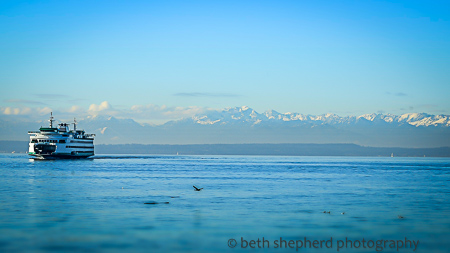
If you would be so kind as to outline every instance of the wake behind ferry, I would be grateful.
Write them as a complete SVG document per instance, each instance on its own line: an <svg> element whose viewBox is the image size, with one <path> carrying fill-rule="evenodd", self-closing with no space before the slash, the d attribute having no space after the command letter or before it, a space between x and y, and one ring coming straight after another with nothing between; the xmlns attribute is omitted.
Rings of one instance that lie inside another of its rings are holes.
<svg viewBox="0 0 450 253"><path fill-rule="evenodd" d="M86 158L94 155L94 138L95 134L86 134L84 130L76 130L76 121L74 118L74 129L70 130L69 124L63 123L58 124L58 127L53 127L54 118L52 112L49 120L50 124L49 128L42 127L37 131L29 131L28 134L30 135L29 150L28 154L37 158L43 159L66 158Z"/></svg>

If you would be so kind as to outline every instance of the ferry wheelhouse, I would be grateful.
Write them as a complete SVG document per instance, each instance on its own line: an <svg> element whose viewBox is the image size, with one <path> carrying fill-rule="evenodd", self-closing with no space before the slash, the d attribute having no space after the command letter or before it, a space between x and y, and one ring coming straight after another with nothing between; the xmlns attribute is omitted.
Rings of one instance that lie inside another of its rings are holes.
<svg viewBox="0 0 450 253"><path fill-rule="evenodd" d="M50 126L48 127L42 127L37 131L29 131L30 138L28 154L37 158L45 159L48 158L86 158L94 155L94 138L95 134L88 134L83 130L78 130L76 127L76 120L72 123L75 127L71 131L68 123L62 123L58 124L58 127L53 127L53 122L55 121L51 113L50 120L49 118Z"/></svg>

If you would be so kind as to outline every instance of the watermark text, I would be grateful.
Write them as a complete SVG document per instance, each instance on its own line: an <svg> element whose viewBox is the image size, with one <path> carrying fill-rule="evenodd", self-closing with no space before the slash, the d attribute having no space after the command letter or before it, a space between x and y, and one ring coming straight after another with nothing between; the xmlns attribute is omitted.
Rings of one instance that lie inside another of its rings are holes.
<svg viewBox="0 0 450 253"><path fill-rule="evenodd" d="M377 252L381 252L386 249L399 251L402 250L409 250L416 251L419 244L419 240L413 240L406 238L398 240L384 239L379 239L375 240L371 239L368 240L364 238L360 239L350 239L346 237L345 239L338 239L331 237L325 240L318 240L310 239L306 237L294 240L283 239L283 236L274 240L270 240L264 237L253 239L245 238L241 237L239 240L231 239L228 240L228 245L231 249L236 247L253 249L257 248L262 249L266 248L283 249L294 249L298 251L302 249L327 249L339 251L351 249L372 249Z"/></svg>

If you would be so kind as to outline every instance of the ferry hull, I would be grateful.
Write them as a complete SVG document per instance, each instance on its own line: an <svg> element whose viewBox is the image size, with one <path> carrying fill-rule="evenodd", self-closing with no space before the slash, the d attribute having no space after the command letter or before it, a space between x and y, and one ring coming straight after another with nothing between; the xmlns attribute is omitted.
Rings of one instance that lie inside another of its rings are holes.
<svg viewBox="0 0 450 253"><path fill-rule="evenodd" d="M30 157L34 159L76 159L83 159L88 158L94 155L94 153L84 154L43 154L29 153Z"/></svg>

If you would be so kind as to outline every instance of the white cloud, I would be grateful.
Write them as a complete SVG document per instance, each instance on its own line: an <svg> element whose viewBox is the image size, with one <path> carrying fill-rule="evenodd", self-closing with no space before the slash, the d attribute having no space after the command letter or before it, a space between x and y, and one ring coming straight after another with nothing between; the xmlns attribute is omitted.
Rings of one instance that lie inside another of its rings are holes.
<svg viewBox="0 0 450 253"><path fill-rule="evenodd" d="M13 113L15 112L15 108L7 107L3 109L3 114L7 115L11 115L13 114L17 115L19 113Z"/></svg>
<svg viewBox="0 0 450 253"><path fill-rule="evenodd" d="M91 104L88 110L89 112L93 112L94 113L110 109L111 107L111 106L108 101L104 101L99 104L101 105Z"/></svg>
<svg viewBox="0 0 450 253"><path fill-rule="evenodd" d="M26 107L0 107L0 114L15 116L25 116L29 119L36 120L44 120L52 111L55 118L59 120L66 120L74 117L82 119L86 117L102 115L113 116L120 118L129 118L141 123L161 124L171 120L178 120L178 119L191 117L197 114L201 114L209 109L197 106L181 107L173 107L162 105L161 106L152 104L142 105L134 105L126 109L115 109L108 101L104 101L99 104L91 104L87 110L81 106L76 105L66 108L62 108L55 110L49 107L36 107L32 108Z"/></svg>
<svg viewBox="0 0 450 253"><path fill-rule="evenodd" d="M113 109L113 108L108 101L104 101L99 104L100 105L92 104L90 105L88 110L87 113L93 116L102 115L114 115L116 116L121 114L121 112L117 110Z"/></svg>
<svg viewBox="0 0 450 253"><path fill-rule="evenodd" d="M4 115L27 115L31 113L31 109L27 107L20 108L6 107L0 109Z"/></svg>

